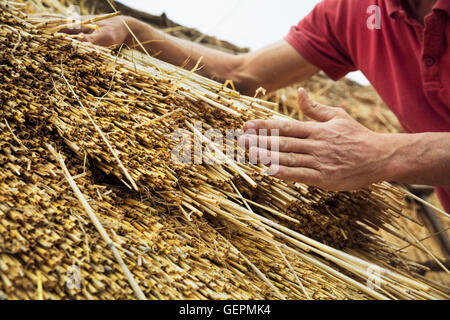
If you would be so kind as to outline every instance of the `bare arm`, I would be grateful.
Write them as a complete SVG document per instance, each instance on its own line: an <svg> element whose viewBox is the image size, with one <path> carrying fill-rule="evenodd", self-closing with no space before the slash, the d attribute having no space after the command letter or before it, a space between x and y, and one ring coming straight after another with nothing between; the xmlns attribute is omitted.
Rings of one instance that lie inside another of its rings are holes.
<svg viewBox="0 0 450 320"><path fill-rule="evenodd" d="M146 49L154 53L160 52L158 57L175 65L181 65L189 58L189 63L186 68L192 68L198 59L203 55L201 74L219 81L232 80L238 89L245 94L253 94L257 88L263 87L269 91L273 91L287 86L298 81L302 81L307 79L319 71L319 70L305 59L290 45L285 41L280 41L260 50L237 56L208 48L199 44L176 38L154 29L145 24L139 29L143 34L139 37L145 42L146 38L164 40L146 45Z"/></svg>
<svg viewBox="0 0 450 320"><path fill-rule="evenodd" d="M398 134L385 135L384 140L387 145L387 149L391 156L390 164L385 170L385 175L393 181L397 181L410 184L421 184L437 186L450 187L450 133L445 132L443 133Z"/></svg>
<svg viewBox="0 0 450 320"><path fill-rule="evenodd" d="M237 56L209 48L202 45L171 36L140 21L129 17L116 17L99 23L100 30L86 36L85 40L104 46L111 46L126 43L130 46L140 48L124 23L126 23L148 52L152 55L158 54L158 58L178 66L183 66L188 69L192 69L201 56L203 57L202 65L198 73L221 82L228 80L232 80L240 92L252 95L258 87L263 87L269 91L273 91L293 83L307 79L319 71L316 67L311 64L297 52L294 48L284 41L280 41L260 50Z"/></svg>
<svg viewBox="0 0 450 320"><path fill-rule="evenodd" d="M255 149L254 154L266 155L267 150L273 150L271 155L272 163L268 172L281 179L300 182L330 190L342 191L357 189L381 181L392 181L415 184L421 184L450 187L450 133L392 134L381 134L371 131L360 124L342 109L323 105L311 102L303 88L299 92L299 105L303 112L318 122L302 122L291 120L254 120L246 124L245 130L252 130L257 133L262 129L280 129L280 137L268 137L263 135L245 134L239 142Z"/></svg>

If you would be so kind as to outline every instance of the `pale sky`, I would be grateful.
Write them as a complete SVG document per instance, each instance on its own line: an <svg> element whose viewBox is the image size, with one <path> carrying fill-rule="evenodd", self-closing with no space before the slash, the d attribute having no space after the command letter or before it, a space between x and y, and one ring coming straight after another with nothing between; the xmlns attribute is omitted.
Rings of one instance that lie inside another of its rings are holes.
<svg viewBox="0 0 450 320"><path fill-rule="evenodd" d="M182 25L195 28L202 32L230 42L241 47L247 47L253 50L261 48L283 38L288 32L291 26L296 24L311 11L320 0L230 0L226 1L210 0L153 0L149 1L135 0L120 0L124 4L149 13L157 15L165 12L170 19ZM351 73L349 77L363 84L369 84L363 74L359 73Z"/></svg>

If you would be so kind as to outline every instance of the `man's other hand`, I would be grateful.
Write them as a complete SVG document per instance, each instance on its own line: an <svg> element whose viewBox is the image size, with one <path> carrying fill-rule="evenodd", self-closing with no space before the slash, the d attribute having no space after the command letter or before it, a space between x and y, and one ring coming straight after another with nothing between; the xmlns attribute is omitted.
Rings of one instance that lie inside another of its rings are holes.
<svg viewBox="0 0 450 320"><path fill-rule="evenodd" d="M69 28L62 29L61 32L72 34L80 34L80 40L93 43L94 44L106 47L117 47L123 44L125 44L131 47L134 41L130 30L134 33L137 20L127 16L117 16L112 18L97 22L98 29L96 30L84 27L83 25ZM81 17L82 21L91 19L94 16L85 16Z"/></svg>
<svg viewBox="0 0 450 320"><path fill-rule="evenodd" d="M371 131L354 120L344 109L322 105L311 101L303 88L298 91L298 102L301 109L306 115L317 122L303 122L292 120L255 120L245 123L244 131L250 130L257 133L262 129L267 129L266 133L273 129L279 129L280 137L244 134L239 142L257 150L250 150L259 155L265 155L269 154L271 159L278 159L279 163L272 163L269 168L269 174L284 180L299 182L329 190L341 191L358 189L382 180L384 168L389 164L390 153L384 140L385 135L379 134ZM271 143L279 143L278 155L270 155ZM265 149L258 147L266 145Z"/></svg>

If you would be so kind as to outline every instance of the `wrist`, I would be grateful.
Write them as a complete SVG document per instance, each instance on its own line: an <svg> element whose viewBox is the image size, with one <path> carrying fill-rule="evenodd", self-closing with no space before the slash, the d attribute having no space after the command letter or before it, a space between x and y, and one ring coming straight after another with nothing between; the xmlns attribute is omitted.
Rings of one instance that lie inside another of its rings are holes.
<svg viewBox="0 0 450 320"><path fill-rule="evenodd" d="M124 24L125 31L127 34L125 41L126 44L131 46L132 44L136 42L134 38L135 35L139 40L140 41L141 41L140 36L141 38L139 25L140 21L132 17L126 16L124 16L123 19L125 26Z"/></svg>
<svg viewBox="0 0 450 320"><path fill-rule="evenodd" d="M412 181L414 175L414 171L420 161L420 152L417 150L420 144L420 134L383 134L382 140L386 163L382 171L383 180L401 182L407 183Z"/></svg>

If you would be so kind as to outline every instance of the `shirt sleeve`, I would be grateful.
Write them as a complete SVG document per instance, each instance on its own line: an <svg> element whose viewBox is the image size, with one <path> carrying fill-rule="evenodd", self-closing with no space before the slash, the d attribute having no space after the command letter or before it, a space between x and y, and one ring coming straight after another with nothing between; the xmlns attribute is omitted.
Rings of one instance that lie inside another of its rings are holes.
<svg viewBox="0 0 450 320"><path fill-rule="evenodd" d="M350 57L346 38L349 34L349 24L348 17L352 16L348 3L344 0L325 0L317 5L311 13L307 16L297 25L292 27L285 39L292 46L306 59L311 63L326 73L331 79L336 80L340 79L350 72L358 70Z"/></svg>

